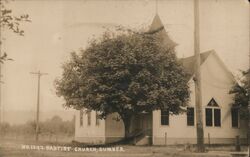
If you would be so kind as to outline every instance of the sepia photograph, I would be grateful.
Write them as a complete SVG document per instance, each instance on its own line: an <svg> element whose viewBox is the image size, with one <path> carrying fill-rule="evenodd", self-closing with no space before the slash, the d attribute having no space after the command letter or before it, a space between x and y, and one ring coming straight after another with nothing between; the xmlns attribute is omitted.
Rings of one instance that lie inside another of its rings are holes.
<svg viewBox="0 0 250 157"><path fill-rule="evenodd" d="M248 0L0 0L0 157L250 157L250 4Z"/></svg>

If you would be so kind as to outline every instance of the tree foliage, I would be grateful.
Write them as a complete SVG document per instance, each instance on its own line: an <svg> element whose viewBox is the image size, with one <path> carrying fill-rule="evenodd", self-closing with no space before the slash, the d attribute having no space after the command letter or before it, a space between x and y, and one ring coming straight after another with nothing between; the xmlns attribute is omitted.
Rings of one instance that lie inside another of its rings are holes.
<svg viewBox="0 0 250 157"><path fill-rule="evenodd" d="M232 94L234 94L234 100L233 105L240 108L240 112L241 118L246 119L250 118L249 112L248 109L248 103L250 96L249 98L250 88L250 81L249 83L250 77L250 69L246 70L248 71L242 71L242 76L239 82L236 83L232 88L230 92Z"/></svg>
<svg viewBox="0 0 250 157"><path fill-rule="evenodd" d="M161 109L167 109L174 114L179 114L181 111L181 107L186 105L186 103L189 99L189 90L185 74L182 68L178 63L173 49L165 49L159 41L156 36L151 34L135 33L131 32L115 33L106 32L101 38L91 41L86 49L81 51L78 55L75 51L71 55L71 59L63 65L63 73L61 78L55 81L58 96L62 96L66 101L65 106L76 109L86 108L90 110L94 110L99 112L101 118L105 118L108 114L117 113L124 122L125 130L125 136L128 136L129 127L132 116L136 114Z"/></svg>
<svg viewBox="0 0 250 157"><path fill-rule="evenodd" d="M41 121L39 124L39 135L44 137L48 136L53 137L73 137L74 135L74 127L75 119L73 118L72 120L68 121L63 121L61 117L57 116L55 116L51 118L46 120L47 121ZM9 137L18 136L30 138L31 136L32 138L35 136L36 132L36 122L34 121L29 121L24 124L12 125L6 122L0 124L0 137Z"/></svg>
<svg viewBox="0 0 250 157"><path fill-rule="evenodd" d="M13 15L13 14L11 9L6 8L6 3L8 3L8 1L6 0L0 0L0 28L1 34L4 29L11 30L11 31L16 34L22 36L24 35L24 30L20 28L20 24L24 22L31 22L31 21L28 14L18 15L19 16ZM11 60L12 59L8 58L6 53L5 51L1 57L0 55L0 62L2 63L7 60ZM1 38L0 42L0 46L2 43L2 39L4 38Z"/></svg>
<svg viewBox="0 0 250 157"><path fill-rule="evenodd" d="M61 134L69 136L70 135L74 135L74 119L73 119L70 121L63 121L63 119L62 118L58 116L54 116L46 121L41 123L40 132L44 134L60 135Z"/></svg>

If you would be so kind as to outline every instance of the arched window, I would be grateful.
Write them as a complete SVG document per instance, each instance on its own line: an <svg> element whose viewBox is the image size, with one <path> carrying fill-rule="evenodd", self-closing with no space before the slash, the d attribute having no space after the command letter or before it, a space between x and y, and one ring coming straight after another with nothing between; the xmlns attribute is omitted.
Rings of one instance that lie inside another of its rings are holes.
<svg viewBox="0 0 250 157"><path fill-rule="evenodd" d="M208 126L212 127L212 126L216 127L220 127L221 125L221 109L220 109L218 104L214 99L213 97L209 102L205 110L206 122L206 126Z"/></svg>

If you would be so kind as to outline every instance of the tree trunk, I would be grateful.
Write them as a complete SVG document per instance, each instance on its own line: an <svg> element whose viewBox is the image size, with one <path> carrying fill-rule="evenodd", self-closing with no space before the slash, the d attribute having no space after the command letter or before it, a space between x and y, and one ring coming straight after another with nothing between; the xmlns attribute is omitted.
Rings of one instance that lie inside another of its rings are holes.
<svg viewBox="0 0 250 157"><path fill-rule="evenodd" d="M129 138L130 134L130 128L131 122L131 118L125 118L123 119L125 131L125 139Z"/></svg>

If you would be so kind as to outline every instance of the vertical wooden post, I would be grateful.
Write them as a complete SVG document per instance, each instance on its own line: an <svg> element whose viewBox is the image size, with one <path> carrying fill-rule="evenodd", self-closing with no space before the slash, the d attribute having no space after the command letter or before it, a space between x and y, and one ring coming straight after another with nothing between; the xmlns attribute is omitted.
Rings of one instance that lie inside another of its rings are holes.
<svg viewBox="0 0 250 157"><path fill-rule="evenodd" d="M136 137L135 135L134 140L134 144L135 146L137 142Z"/></svg>
<svg viewBox="0 0 250 157"><path fill-rule="evenodd" d="M241 151L240 144L240 136L236 136L235 145L236 151Z"/></svg>
<svg viewBox="0 0 250 157"><path fill-rule="evenodd" d="M201 82L200 63L200 47L199 28L199 0L194 0L194 44L195 62L195 75L194 79L195 85L195 97L196 115L196 120L197 138L197 151L200 152L205 152L204 139L203 120L202 100L201 86Z"/></svg>
<svg viewBox="0 0 250 157"><path fill-rule="evenodd" d="M40 80L41 74L40 76L40 71L37 73L39 73L38 76L38 81L37 96L37 106L36 121L36 141L38 141L39 129L39 117L40 103L39 104L40 100Z"/></svg>
<svg viewBox="0 0 250 157"><path fill-rule="evenodd" d="M208 133L208 145L210 146L211 143L210 138L210 133Z"/></svg>
<svg viewBox="0 0 250 157"><path fill-rule="evenodd" d="M247 139L246 143L247 142L246 144L249 145L250 143L249 144L249 139L250 137L248 133L247 132L247 137L246 135Z"/></svg>
<svg viewBox="0 0 250 157"><path fill-rule="evenodd" d="M167 132L165 132L165 146L167 146Z"/></svg>

